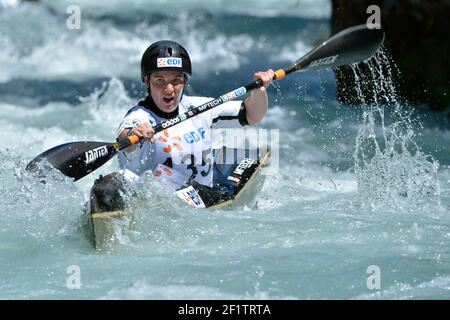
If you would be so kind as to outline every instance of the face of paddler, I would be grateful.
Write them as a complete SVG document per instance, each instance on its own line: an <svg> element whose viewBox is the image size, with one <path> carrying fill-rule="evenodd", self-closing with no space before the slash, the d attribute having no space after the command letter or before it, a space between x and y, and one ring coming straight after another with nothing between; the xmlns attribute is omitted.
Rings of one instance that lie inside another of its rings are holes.
<svg viewBox="0 0 450 320"><path fill-rule="evenodd" d="M145 79L150 88L150 92L153 99L157 107L162 111L166 113L173 112L177 107L180 101L182 94L185 82L185 78L183 73L178 71L158 71L153 73Z"/></svg>

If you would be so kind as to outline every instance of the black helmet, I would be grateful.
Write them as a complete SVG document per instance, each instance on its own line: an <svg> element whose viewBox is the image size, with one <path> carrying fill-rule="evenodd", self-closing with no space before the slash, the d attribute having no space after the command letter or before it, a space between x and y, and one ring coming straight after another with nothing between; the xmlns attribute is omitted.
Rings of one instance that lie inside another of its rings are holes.
<svg viewBox="0 0 450 320"><path fill-rule="evenodd" d="M147 48L142 57L141 62L141 74L142 78L146 75L148 75L155 71L169 71L173 70L178 71L191 75L192 73L191 61L186 49L176 42L173 41L163 40L154 43Z"/></svg>

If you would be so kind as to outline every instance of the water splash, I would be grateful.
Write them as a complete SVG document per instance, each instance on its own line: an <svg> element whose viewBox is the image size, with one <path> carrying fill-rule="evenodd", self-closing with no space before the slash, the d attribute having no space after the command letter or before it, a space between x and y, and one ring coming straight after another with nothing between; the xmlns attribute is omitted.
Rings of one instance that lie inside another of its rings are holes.
<svg viewBox="0 0 450 320"><path fill-rule="evenodd" d="M364 64L352 66L358 97L362 102L362 124L357 133L354 155L354 167L357 180L359 197L362 205L373 209L382 208L404 209L409 208L414 210L419 206L434 204L439 204L440 196L439 182L437 175L439 164L431 155L424 154L415 141L416 131L422 127L418 119L412 115L412 110L404 107L408 104L403 104L397 94L393 79L393 73L399 71L391 58L384 49L378 52L375 57ZM373 93L367 98L362 94L363 90Z"/></svg>
<svg viewBox="0 0 450 320"><path fill-rule="evenodd" d="M128 94L122 81L115 77L112 77L108 82L104 81L101 88L97 88L88 96L79 98L82 106L87 109L90 116L90 119L83 122L83 125L89 127L94 126L99 129L101 129L108 133L116 131L126 112L137 103L128 95Z"/></svg>
<svg viewBox="0 0 450 320"><path fill-rule="evenodd" d="M60 242L61 238L73 235L77 217L84 199L83 195L75 186L70 179L55 170L49 173L44 182L40 177L25 170L26 161L15 154L11 154L7 152L0 152L0 203L2 203L2 209L0 213L0 235L4 243L10 243L19 242L30 246L37 245L52 245Z"/></svg>

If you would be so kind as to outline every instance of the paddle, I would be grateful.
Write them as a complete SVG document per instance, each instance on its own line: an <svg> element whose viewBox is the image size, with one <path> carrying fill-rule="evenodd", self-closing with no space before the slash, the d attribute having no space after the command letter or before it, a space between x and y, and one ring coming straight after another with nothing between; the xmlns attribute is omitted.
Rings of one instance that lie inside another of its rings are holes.
<svg viewBox="0 0 450 320"><path fill-rule="evenodd" d="M289 67L275 71L274 80L280 80L292 72L325 68L334 67L360 62L370 58L380 47L384 39L384 32L380 29L368 29L364 24L341 31L296 61ZM27 165L27 170L32 171L39 170L41 161L46 160L55 168L75 181L85 176L100 167L117 154L117 152L139 141L137 136L133 135L113 143L85 141L62 144L46 151L39 155ZM161 123L154 127L155 134L226 102L231 101L263 85L262 81L259 79L193 109Z"/></svg>

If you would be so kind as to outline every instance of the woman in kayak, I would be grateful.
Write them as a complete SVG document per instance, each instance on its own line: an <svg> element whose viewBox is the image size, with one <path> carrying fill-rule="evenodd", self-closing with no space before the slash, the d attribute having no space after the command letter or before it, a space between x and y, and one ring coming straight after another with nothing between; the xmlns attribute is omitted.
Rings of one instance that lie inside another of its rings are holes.
<svg viewBox="0 0 450 320"><path fill-rule="evenodd" d="M148 89L148 96L128 111L119 128L118 135L120 139L134 134L141 138L140 144L130 147L119 153L119 164L123 175L129 180L134 180L149 170L157 176L163 177L174 183L177 189L194 181L205 186L212 186L212 135L211 128L214 123L220 120L227 120L234 121L241 126L257 124L262 120L268 110L268 100L266 89L273 82L274 73L272 69L254 74L254 79L260 79L264 82L262 87L254 91L243 101L230 101L180 123L155 135L152 126L172 118L193 108L211 100L213 98L188 96L183 94L185 86L192 73L191 60L186 50L178 43L171 41L158 41L147 48L141 59L141 77Z"/></svg>

